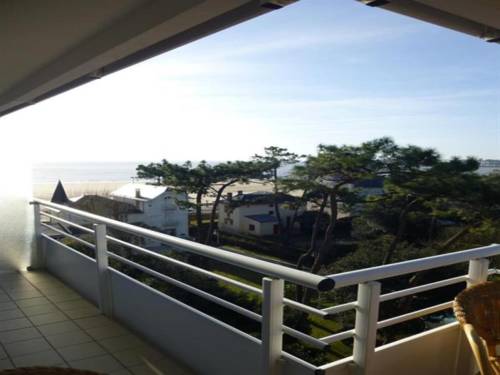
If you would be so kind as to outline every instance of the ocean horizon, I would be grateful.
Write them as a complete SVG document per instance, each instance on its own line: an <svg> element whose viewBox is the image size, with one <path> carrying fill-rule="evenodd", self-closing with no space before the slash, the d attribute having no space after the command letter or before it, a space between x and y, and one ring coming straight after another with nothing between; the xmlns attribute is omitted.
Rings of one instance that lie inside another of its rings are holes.
<svg viewBox="0 0 500 375"><path fill-rule="evenodd" d="M60 180L67 183L86 182L97 182L110 181L108 182L128 181L132 180L136 175L136 167L143 162L49 162L45 163L38 163L33 165L32 174L32 180L34 184L54 183Z"/></svg>
<svg viewBox="0 0 500 375"><path fill-rule="evenodd" d="M33 165L32 174L32 178L33 184L53 184L60 180L64 183L108 182L123 182L132 181L136 176L136 167L140 164L147 164L150 162L136 161L127 161L125 162L49 162L37 163ZM280 170L280 175L285 175L291 170L291 166L286 166ZM210 165L220 163L220 161L209 161ZM174 163L184 163L184 161L174 161ZM195 165L199 161L191 161Z"/></svg>

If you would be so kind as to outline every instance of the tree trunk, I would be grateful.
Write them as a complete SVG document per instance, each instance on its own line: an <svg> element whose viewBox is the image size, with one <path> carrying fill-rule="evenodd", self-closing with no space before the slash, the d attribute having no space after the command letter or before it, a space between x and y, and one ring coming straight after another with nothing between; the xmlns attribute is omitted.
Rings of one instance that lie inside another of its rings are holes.
<svg viewBox="0 0 500 375"><path fill-rule="evenodd" d="M439 247L440 251L448 249L448 248L465 235L467 234L474 225L467 225L455 234L453 235L443 243L439 245Z"/></svg>
<svg viewBox="0 0 500 375"><path fill-rule="evenodd" d="M315 259L311 268L311 273L317 274L325 262L327 255L333 247L334 231L337 221L338 212L336 191L329 193L330 206L331 210L329 224L325 233L324 238L316 254ZM304 304L308 304L311 297L311 289L306 289L304 293L302 301Z"/></svg>
<svg viewBox="0 0 500 375"><path fill-rule="evenodd" d="M328 195L324 194L323 198L322 198L318 212L317 212L311 236L310 245L308 250L303 254L299 258L296 266L299 270L303 269L303 266L307 259L311 257L314 252L316 248L316 244L321 222L322 217L328 200ZM301 301L303 297L304 288L298 285L297 284L296 291L296 297L298 301Z"/></svg>
<svg viewBox="0 0 500 375"><path fill-rule="evenodd" d="M212 233L214 229L215 225L215 217L217 212L217 208L220 202L223 193L226 188L236 182L238 181L236 180L231 180L231 181L227 183L222 185L217 192L216 197L213 203L210 218L209 228L208 229L205 242L208 245L210 245L212 241Z"/></svg>
<svg viewBox="0 0 500 375"><path fill-rule="evenodd" d="M428 237L427 241L430 245L432 242L434 237L436 225L437 219L435 215L432 215L432 217L429 226Z"/></svg>
<svg viewBox="0 0 500 375"><path fill-rule="evenodd" d="M283 229L283 225L280 212L278 200L278 181L277 170L276 167L273 171L274 186L273 190L274 194L274 209L278 223L279 228L280 236L283 236L284 231Z"/></svg>
<svg viewBox="0 0 500 375"><path fill-rule="evenodd" d="M196 199L196 218L197 228L196 241L200 243L202 242L202 212L201 205L202 201L203 191L201 191L201 190L197 192Z"/></svg>
<svg viewBox="0 0 500 375"><path fill-rule="evenodd" d="M283 237L283 246L286 251L290 245L290 241L293 234L293 230L298 216L298 212L304 201L307 192L305 189L300 199L300 204L298 203L295 205L293 214L291 220L287 222L287 226Z"/></svg>
<svg viewBox="0 0 500 375"><path fill-rule="evenodd" d="M396 235L390 245L383 260L383 265L390 263L391 260L397 247L397 246L404 236L406 232L407 219L407 215L412 206L416 203L417 199L413 199L413 200L407 203L403 208L400 213L399 218L399 222L397 231Z"/></svg>

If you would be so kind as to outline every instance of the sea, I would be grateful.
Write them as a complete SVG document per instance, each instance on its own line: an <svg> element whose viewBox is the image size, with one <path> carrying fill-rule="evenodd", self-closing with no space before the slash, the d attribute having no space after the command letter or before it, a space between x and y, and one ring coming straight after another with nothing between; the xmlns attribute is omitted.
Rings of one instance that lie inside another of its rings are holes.
<svg viewBox="0 0 500 375"><path fill-rule="evenodd" d="M147 164L148 162L135 161L129 162L64 162L38 163L34 164L32 174L32 180L34 184L53 184L60 180L67 183L107 182L125 182L134 180L136 177L136 169L139 164ZM291 170L291 166L286 166L279 171L279 175L286 175ZM216 161L208 163L216 164ZM193 161L193 166L197 163Z"/></svg>
<svg viewBox="0 0 500 375"><path fill-rule="evenodd" d="M33 166L32 177L33 184L55 183L59 180L65 182L73 183L82 182L106 182L131 181L136 175L136 167L140 164L144 164L141 162L60 162L56 163L38 163Z"/></svg>

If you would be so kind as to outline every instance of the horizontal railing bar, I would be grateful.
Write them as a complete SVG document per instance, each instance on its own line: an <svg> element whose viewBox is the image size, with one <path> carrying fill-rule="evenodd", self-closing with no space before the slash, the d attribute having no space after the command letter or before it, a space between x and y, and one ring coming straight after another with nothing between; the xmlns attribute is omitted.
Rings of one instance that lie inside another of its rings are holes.
<svg viewBox="0 0 500 375"><path fill-rule="evenodd" d="M496 269L492 268L494 269L489 269L488 271L488 275L493 275L500 274L500 269Z"/></svg>
<svg viewBox="0 0 500 375"><path fill-rule="evenodd" d="M379 280L402 275L451 265L466 262L473 259L486 258L493 256L500 255L500 245L496 244L467 250L411 260L402 262L384 265L358 270L335 274L329 276L335 283L335 288L340 288L370 281Z"/></svg>
<svg viewBox="0 0 500 375"><path fill-rule="evenodd" d="M111 236L107 236L107 239L112 242L128 247L140 253L142 253L158 259L193 271L214 279L233 285L247 291L262 295L262 290L258 288L215 273L190 264L164 255L124 241ZM329 314L319 309L285 298L284 301L285 305L307 313L314 314L321 317L326 318Z"/></svg>
<svg viewBox="0 0 500 375"><path fill-rule="evenodd" d="M353 330L344 331L320 338L320 340L324 342L329 344L344 340L353 337L355 333L355 329L351 329Z"/></svg>
<svg viewBox="0 0 500 375"><path fill-rule="evenodd" d="M301 303L297 301L286 298L285 297L283 301L285 305L295 309L303 312L312 314L321 317L325 319L330 317L330 314L319 309ZM262 294L262 290L259 290L259 293Z"/></svg>
<svg viewBox="0 0 500 375"><path fill-rule="evenodd" d="M63 231L52 226L44 223L40 223L40 225L56 232L62 235L72 239L85 245L90 248L94 249L95 251L95 245L78 237Z"/></svg>
<svg viewBox="0 0 500 375"><path fill-rule="evenodd" d="M287 334L312 346L323 350L327 349L330 345L320 340L308 335L304 333L287 326L282 326L283 333ZM260 315L259 316L262 318Z"/></svg>
<svg viewBox="0 0 500 375"><path fill-rule="evenodd" d="M168 276L122 257L114 253L108 252L108 256L151 275L187 291L191 293L199 296L251 319L261 322L262 318L260 315L216 296ZM318 348L325 349L328 345L317 339L301 332L286 326L283 326L283 332Z"/></svg>
<svg viewBox="0 0 500 375"><path fill-rule="evenodd" d="M63 219L54 215L49 214L45 212L40 212L41 215L48 217L59 222L61 222L79 229L87 233L94 233L94 230L72 222L68 220Z"/></svg>
<svg viewBox="0 0 500 375"><path fill-rule="evenodd" d="M296 284L321 291L327 291L333 289L334 283L330 278L318 275L243 255L201 244L191 241L129 224L82 211L39 199L34 199L33 202L43 206L55 208L61 211L75 214L97 223L105 224L116 229L137 235L153 239L189 252L243 268L269 276L277 277Z"/></svg>
<svg viewBox="0 0 500 375"><path fill-rule="evenodd" d="M344 312L351 310L356 309L357 303L355 302L350 302L346 303L330 307L322 309L322 310L330 315L336 314Z"/></svg>
<svg viewBox="0 0 500 375"><path fill-rule="evenodd" d="M59 209L52 207L48 206L44 206L44 208L45 208L52 212L59 213L60 211Z"/></svg>
<svg viewBox="0 0 500 375"><path fill-rule="evenodd" d="M390 326L410 320L434 313L440 311L452 308L453 304L453 301L449 301L444 303L433 306L412 312L391 318L381 321L377 322L377 329L381 329Z"/></svg>
<svg viewBox="0 0 500 375"><path fill-rule="evenodd" d="M388 301L391 300L411 295L431 290L446 286L455 284L467 281L468 277L464 275L439 281L418 286L397 291L381 295L380 298L380 302Z"/></svg>

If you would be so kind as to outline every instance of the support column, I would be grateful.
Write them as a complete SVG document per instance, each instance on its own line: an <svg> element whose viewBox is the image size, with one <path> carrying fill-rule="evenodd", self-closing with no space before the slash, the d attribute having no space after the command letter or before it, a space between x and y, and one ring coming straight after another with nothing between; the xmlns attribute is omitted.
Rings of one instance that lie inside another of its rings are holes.
<svg viewBox="0 0 500 375"><path fill-rule="evenodd" d="M34 237L31 249L30 261L30 265L27 267L28 271L41 268L44 266L43 253L41 237L41 226L40 203L33 203L34 213Z"/></svg>
<svg viewBox="0 0 500 375"><path fill-rule="evenodd" d="M467 285L468 287L479 283L487 281L488 274L489 260L484 258L480 259L469 260L468 280Z"/></svg>
<svg viewBox="0 0 500 375"><path fill-rule="evenodd" d="M356 314L353 353L353 359L355 366L355 371L356 375L366 375L370 373L370 368L374 355L376 343L377 326L379 311L381 284L378 282L366 282L358 285L358 293Z"/></svg>
<svg viewBox="0 0 500 375"><path fill-rule="evenodd" d="M278 375L281 373L280 366L280 361L282 352L283 322L283 313L284 281L280 279L263 278L262 283L263 297L262 306L262 334L262 375Z"/></svg>
<svg viewBox="0 0 500 375"><path fill-rule="evenodd" d="M108 316L112 316L112 296L111 283L108 265L107 243L106 234L107 236L106 225L102 224L94 224L95 236L95 244L96 246L95 251L97 268L97 272L99 291L99 307L102 313Z"/></svg>

